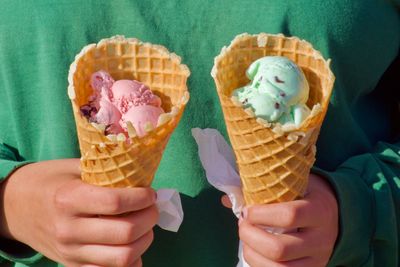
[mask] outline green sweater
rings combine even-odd
[[[31,1],[3,0],[0,9],[0,179],[5,179],[12,170],[25,162],[74,157],[80,157],[71,106],[67,94],[67,77],[69,65],[83,46],[117,34],[163,45],[180,56],[192,72],[188,83],[191,99],[180,124],[172,136],[164,155],[154,182],[154,188],[177,188],[182,196],[185,219],[178,234],[156,229],[154,243],[144,256],[144,266],[161,266],[222,267],[235,266],[237,259],[237,222],[232,213],[221,206],[219,198],[221,194],[208,185],[197,154],[197,147],[190,133],[191,127],[216,128],[227,137],[221,110],[213,81],[210,75],[214,57],[238,34],[244,32],[254,33],[265,32],[297,36],[310,42],[327,58],[331,58],[336,81],[330,107],[319,138],[315,171],[325,176],[336,190],[340,208],[340,232],[330,266],[399,266],[400,228],[400,143],[396,143],[396,124],[399,125],[398,104],[400,98],[399,87],[394,85],[395,69],[399,70],[399,62],[391,64],[399,53],[400,35],[400,23],[395,0],[302,0],[238,1],[158,0],[146,1],[124,0],[43,0]],[[10,241],[0,240],[0,266],[57,266],[28,248]]]

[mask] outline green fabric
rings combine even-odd
[[[38,253],[28,246],[13,240],[8,240],[0,238],[0,263],[7,261],[10,262],[17,261],[22,264],[30,264],[39,260],[44,256]]]
[[[67,76],[69,64],[84,45],[118,34],[162,45],[181,56],[192,72],[189,81],[191,99],[180,124],[170,140],[155,179],[154,188],[177,188],[181,193],[185,215],[184,223],[177,234],[156,229],[154,243],[144,257],[144,266],[235,266],[238,242],[236,220],[229,210],[223,208],[219,200],[220,194],[207,184],[197,154],[197,147],[189,132],[192,127],[216,128],[226,135],[221,109],[210,73],[214,58],[223,46],[229,44],[235,35],[244,32],[255,33],[264,32],[294,35],[309,41],[328,58],[332,58],[332,67],[337,79],[329,110],[319,138],[316,171],[325,175],[335,189],[340,203],[341,225],[340,234],[330,266],[398,266],[400,207],[399,154],[400,146],[392,137],[396,117],[391,114],[400,98],[393,84],[377,84],[399,52],[400,25],[398,10],[386,0],[345,0],[319,1],[301,0],[291,1],[173,0],[166,1],[90,0],[48,0],[28,1],[4,0],[0,12],[0,177],[5,178],[11,171],[25,162],[62,158],[79,157],[79,153],[71,107],[67,94]],[[29,253],[19,259],[14,258],[15,266],[56,266],[45,258],[32,258],[29,263],[24,259]],[[14,265],[4,258],[0,264]]]

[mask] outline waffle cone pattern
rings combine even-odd
[[[83,48],[71,65],[68,78],[69,82],[68,93],[72,104],[81,154],[81,177],[85,182],[101,186],[114,187],[143,187],[150,186],[161,159],[164,150],[171,134],[176,127],[183,113],[186,104],[189,98],[186,82],[190,72],[186,65],[181,64],[180,57],[170,52],[164,47],[142,42],[136,39],[118,36],[104,39],[97,44],[91,44]],[[157,95],[161,98],[164,111],[169,113],[174,108],[173,117],[141,138],[136,136],[129,138],[129,141],[112,141],[90,123],[80,112],[80,106],[87,103],[92,91],[90,84],[90,78],[93,73],[100,70],[106,70],[115,80],[124,79],[135,79],[147,85]]]
[[[315,146],[323,120],[327,110],[335,78],[329,67],[330,60],[326,61],[318,51],[314,50],[311,44],[295,37],[286,37],[281,34],[276,35],[262,33],[254,35],[244,34],[236,36],[229,46],[222,49],[220,55],[216,57],[212,73],[219,96],[229,137],[235,154],[243,188],[242,188],[246,204],[262,204],[266,203],[290,201],[303,196],[307,187],[309,172],[315,160],[316,150]],[[251,63],[264,56],[284,56],[294,61],[303,71],[310,86],[310,95],[307,104],[310,108],[319,103],[320,107],[319,111],[308,117],[299,128],[288,132],[274,131],[272,127],[262,123],[231,100],[232,91],[249,83],[248,79],[245,74]],[[293,134],[298,138],[288,138]]]

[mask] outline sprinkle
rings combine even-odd
[[[278,76],[274,76],[276,82],[279,83],[284,83],[284,81],[279,79]]]
[[[244,105],[248,103],[248,99],[246,98],[243,102],[242,100],[242,104],[244,104]]]
[[[274,107],[276,108],[274,109],[279,109],[280,108],[280,104],[279,103],[275,103]]]
[[[105,128],[105,132],[104,130],[105,135],[110,134],[112,134],[113,133],[112,128],[112,124],[107,125]]]
[[[285,97],[286,97],[286,96],[285,92],[280,92],[280,96]]]

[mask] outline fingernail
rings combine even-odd
[[[153,199],[155,203],[157,200],[157,193],[155,190],[154,192]]]

